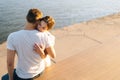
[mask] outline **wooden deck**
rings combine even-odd
[[[44,74],[38,79],[35,80],[120,80],[120,48],[120,37],[118,37],[113,39],[112,39],[104,44],[98,45],[90,48],[84,51],[82,51],[78,53],[77,54],[65,59],[58,62],[49,68],[47,68]]]

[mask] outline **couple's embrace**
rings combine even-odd
[[[50,56],[51,58],[55,58],[56,56],[54,48],[55,37],[50,33],[49,34],[48,30],[52,29],[55,23],[54,19],[52,17],[48,16],[42,17],[42,12],[37,9],[30,9],[26,17],[26,24],[24,29],[19,31],[14,32],[9,35],[7,41],[7,62],[8,74],[4,75],[2,78],[2,80],[33,80],[43,72],[46,66],[51,66],[49,65],[51,64],[46,62],[47,59],[50,63]],[[18,58],[16,68],[14,66],[15,55],[17,55]]]

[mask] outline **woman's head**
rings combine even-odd
[[[30,9],[28,12],[27,16],[26,17],[27,21],[30,23],[35,24],[38,19],[42,18],[43,14],[42,12],[37,9]]]
[[[46,16],[44,17],[40,19],[39,18],[38,25],[38,30],[43,31],[44,30],[48,30],[52,29],[55,23],[54,17],[53,19],[51,16]]]

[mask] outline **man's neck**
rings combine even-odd
[[[27,30],[34,30],[36,28],[34,27],[35,25],[27,22],[24,29]]]

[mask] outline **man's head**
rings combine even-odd
[[[30,9],[28,12],[27,16],[26,17],[27,21],[30,23],[35,24],[38,19],[42,18],[43,15],[42,12],[37,9]]]

